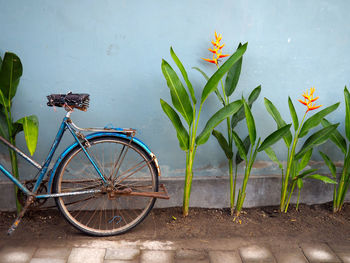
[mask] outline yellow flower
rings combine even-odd
[[[213,52],[213,57],[212,59],[208,59],[202,58],[204,60],[211,63],[218,65],[219,59],[222,58],[229,56],[228,54],[222,54],[222,48],[223,48],[225,44],[220,45],[221,38],[222,40],[222,35],[220,34],[218,35],[215,31],[215,42],[213,39],[211,42],[213,46],[213,48],[208,49],[212,54]]]
[[[324,105],[317,105],[316,107],[316,103],[314,103],[319,97],[314,98],[313,96],[315,89],[314,87],[310,89],[310,95],[308,91],[304,92],[302,96],[304,97],[304,100],[297,100],[301,103],[306,106],[307,106],[307,112],[313,110],[320,108],[320,107]]]

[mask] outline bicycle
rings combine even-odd
[[[43,165],[39,164],[5,139],[0,136],[1,141],[32,165],[37,168],[38,172],[34,179],[23,183],[18,180],[0,164],[0,171],[14,183],[24,195],[24,207],[8,231],[10,235],[17,227],[28,208],[42,206],[48,198],[54,198],[56,205],[65,219],[77,229],[87,234],[95,236],[107,236],[125,233],[143,221],[152,209],[157,198],[170,199],[163,183],[159,185],[158,178],[161,174],[157,158],[143,142],[135,137],[136,129],[112,128],[80,128],[74,124],[70,117],[74,109],[86,111],[89,105],[89,94],[67,94],[54,94],[47,96],[48,100],[47,105],[54,107],[63,107],[67,112],[62,121],[53,143]],[[74,139],[74,143],[61,153],[57,159],[52,169],[48,169],[54,154],[66,130],[70,132]],[[87,136],[82,132],[88,132]]]

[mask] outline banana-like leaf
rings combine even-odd
[[[277,142],[281,139],[282,139],[285,134],[290,130],[291,124],[289,124],[277,130],[269,135],[262,143],[258,149],[258,152],[264,151],[267,147],[268,148]]]
[[[170,51],[171,55],[173,59],[180,71],[186,83],[188,89],[191,96],[192,101],[194,105],[196,104],[196,100],[194,90],[191,83],[188,78],[188,75],[182,63],[177,56],[174,51],[172,47],[171,46]]]
[[[243,141],[243,145],[245,150],[245,154],[247,155],[250,147],[251,146],[250,141],[249,134]],[[237,165],[239,164],[244,160],[239,153],[239,151],[237,151],[235,163]]]
[[[239,153],[240,157],[244,159],[247,163],[247,152],[246,148],[244,144],[238,135],[235,131],[232,131],[232,136]],[[249,140],[249,145],[250,143],[250,138]]]
[[[187,92],[182,83],[178,77],[176,73],[168,63],[164,60],[162,60],[162,64],[161,66],[163,74],[167,82],[167,84],[170,90],[173,105],[184,118],[188,124],[190,127],[193,121],[193,109]]]
[[[298,178],[303,178],[308,175],[317,171],[319,169],[309,169],[307,170],[302,173],[298,175]]]
[[[301,149],[295,156],[296,159],[300,159],[304,154],[305,153],[313,147],[317,145],[319,145],[325,142],[336,128],[339,124],[339,123],[324,128],[318,131],[313,134],[306,140]]]
[[[231,125],[232,129],[234,129],[238,123],[244,119],[245,118],[244,107],[242,107],[237,113],[233,115],[231,121]],[[249,96],[248,100],[248,104],[251,109],[253,104],[259,96],[261,91],[261,87],[260,85],[254,89]]]
[[[272,161],[278,164],[280,169],[282,170],[283,169],[283,165],[278,159],[275,153],[271,147],[269,147],[264,150],[265,152]]]
[[[229,70],[226,77],[225,86],[225,93],[227,97],[231,96],[236,88],[238,83],[241,71],[243,56],[234,64],[233,65]],[[239,49],[242,45],[240,42],[239,45],[237,49]]]
[[[346,111],[345,120],[345,130],[346,136],[350,141],[350,95],[348,90],[346,86],[345,86],[344,90],[345,106]]]
[[[239,48],[238,48],[234,54],[230,56],[228,60],[213,74],[206,84],[203,90],[201,98],[201,104],[205,103],[204,102],[210,94],[212,92],[215,90],[219,82],[222,78],[233,65],[234,64],[242,57],[245,52],[247,48],[247,43],[246,43]]]
[[[286,123],[282,118],[279,112],[272,102],[266,98],[264,98],[264,103],[267,110],[271,116],[272,116],[276,123],[278,128],[280,128],[286,125]],[[292,136],[291,132],[288,132],[283,138],[287,147],[289,148],[291,144],[292,140]]]
[[[288,97],[288,103],[290,111],[290,112],[292,119],[295,132],[296,131],[298,130],[299,126],[298,116],[297,116],[295,108],[290,97]]]
[[[20,119],[15,123],[17,123],[22,124],[24,133],[27,146],[29,151],[31,155],[33,155],[36,149],[38,138],[39,127],[39,123],[37,118],[34,114],[30,116],[24,117]]]
[[[12,98],[15,96],[20,79],[22,75],[23,70],[21,62],[19,57],[15,53],[6,52],[2,61],[0,69],[0,89],[2,93],[0,99],[0,103],[4,106],[8,108],[10,107]]]
[[[304,178],[310,178],[320,180],[324,182],[325,183],[333,184],[337,184],[337,182],[330,178],[326,176],[318,175],[320,174],[315,174],[307,176]]]
[[[331,134],[330,138],[333,143],[342,151],[344,155],[347,153],[347,143],[345,139],[338,130],[336,130]],[[323,127],[327,127],[333,124],[326,119],[324,117],[321,122],[321,123]]]
[[[161,107],[172,123],[177,133],[177,137],[179,141],[180,148],[185,151],[189,149],[189,137],[188,133],[184,127],[182,123],[180,118],[174,109],[165,101],[161,99],[160,98]]]
[[[230,148],[228,143],[225,138],[222,134],[221,132],[217,131],[214,129],[212,132],[212,134],[217,140],[219,144],[223,150],[225,154],[228,159],[232,159],[233,155],[232,149]]]
[[[304,169],[308,164],[311,158],[313,150],[313,148],[310,149],[306,152],[305,153],[302,157],[300,162],[298,166],[298,170],[300,171]]]
[[[329,157],[329,156],[324,153],[320,151],[319,152],[324,161],[328,167],[333,177],[336,178],[336,167]]]
[[[8,128],[5,114],[3,110],[4,110],[2,105],[0,105],[0,136],[1,136],[7,139],[8,141],[9,137],[8,132]],[[1,90],[0,92],[1,94]]]
[[[255,145],[256,137],[256,128],[254,118],[250,109],[250,108],[244,99],[243,97],[242,99],[244,107],[245,114],[248,131],[251,143],[251,145]]]
[[[217,97],[221,103],[225,106],[225,102],[223,98],[217,88],[216,86],[216,89],[214,91]],[[201,73],[208,82],[209,78],[204,71],[203,72],[200,68],[196,67],[193,67],[193,69],[194,69]]]
[[[197,136],[196,140],[196,144],[199,145],[204,144],[209,138],[211,131],[219,124],[225,119],[233,114],[238,111],[242,104],[241,100],[237,100],[225,106],[218,111],[209,119],[204,128],[202,132]]]
[[[322,119],[332,112],[337,109],[340,103],[336,103],[318,112],[305,121],[299,133],[299,136],[297,137],[301,138],[308,134],[309,130],[317,126],[321,123]]]

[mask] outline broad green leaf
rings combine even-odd
[[[193,121],[193,109],[188,95],[182,83],[178,77],[176,73],[168,63],[164,60],[162,60],[162,66],[161,66],[163,74],[167,82],[167,84],[170,90],[173,105],[185,119],[190,127]]]
[[[254,118],[250,109],[250,108],[244,99],[243,97],[242,99],[244,107],[245,114],[248,131],[250,139],[252,145],[255,145],[256,137],[256,128]]]
[[[271,146],[277,142],[281,139],[282,139],[285,134],[290,130],[291,124],[289,124],[277,130],[268,136],[262,143],[258,149],[258,152],[260,152]]]
[[[214,91],[217,97],[221,103],[225,106],[225,102],[223,98],[217,88]],[[194,67],[192,68],[200,72],[208,82],[209,78],[204,71],[203,72],[200,68],[196,67]]]
[[[337,147],[342,151],[344,155],[347,153],[347,144],[345,139],[340,133],[337,129],[331,134],[330,138],[332,142],[334,142]],[[321,123],[323,127],[327,127],[333,124],[326,119],[324,117],[321,122]]]
[[[298,166],[298,170],[300,171],[304,169],[308,164],[311,158],[313,150],[313,148],[312,148],[308,150],[302,157],[300,162]]]
[[[265,152],[272,161],[278,164],[280,169],[282,170],[283,169],[283,165],[278,159],[275,153],[271,147],[269,147],[264,150]]]
[[[307,170],[302,173],[298,175],[298,178],[303,178],[308,175],[317,171],[319,169],[309,169]]]
[[[250,145],[250,141],[249,134],[243,141],[243,144],[245,151],[246,156],[248,152],[251,144]],[[237,166],[239,164],[244,160],[239,153],[239,151],[237,151],[235,163],[236,163]]]
[[[12,98],[15,96],[22,72],[23,71],[21,62],[18,56],[14,53],[6,52],[2,61],[0,69],[0,89],[2,92],[3,98],[0,98],[0,103],[5,106],[9,108],[10,107]]]
[[[173,108],[165,101],[161,99],[160,98],[161,107],[172,123],[177,133],[177,137],[179,141],[180,148],[185,151],[189,149],[189,137],[188,133],[184,127],[182,123],[180,118]]]
[[[232,149],[230,148],[228,143],[223,135],[218,131],[214,130],[213,129],[212,134],[217,140],[219,144],[223,150],[225,154],[228,159],[232,159],[233,155]]]
[[[296,131],[298,130],[299,126],[298,116],[297,116],[295,108],[290,97],[288,97],[288,103],[290,111],[290,112],[292,119],[295,132]]]
[[[236,88],[238,83],[241,71],[243,56],[234,64],[233,65],[229,70],[226,77],[225,86],[225,93],[227,97],[231,96]],[[241,43],[240,43],[237,49],[238,49],[242,46]]]
[[[320,151],[319,152],[325,163],[328,167],[333,177],[336,178],[336,167],[329,157],[329,156],[324,153]]]
[[[303,180],[300,178],[298,178],[297,181],[297,186],[299,189],[303,188]]]
[[[8,129],[5,113],[2,111],[4,110],[2,105],[0,105],[0,135],[1,136],[7,139],[8,141],[9,137],[8,133]]]
[[[259,96],[261,92],[261,85],[260,85],[256,87],[251,93],[248,98],[248,104],[250,107],[251,108],[253,103],[254,103]]]
[[[305,121],[299,133],[299,136],[297,137],[301,138],[308,134],[309,130],[319,125],[324,117],[331,113],[332,112],[337,109],[340,103],[336,103],[318,112]]]
[[[188,75],[183,65],[175,53],[172,47],[171,46],[170,51],[171,55],[174,61],[178,67],[186,83],[188,89],[190,93],[192,100],[195,106],[196,103],[196,100],[194,92],[194,90],[191,83],[188,78]]]
[[[276,122],[278,128],[280,128],[286,125],[286,123],[282,118],[279,112],[272,102],[266,98],[264,98],[264,103],[267,110]],[[288,132],[283,138],[287,147],[289,148],[291,144],[292,140],[292,136],[291,132]]]
[[[231,125],[232,129],[234,129],[238,123],[244,119],[245,117],[244,108],[242,105],[242,107],[237,113],[233,115],[231,121]],[[248,100],[248,104],[251,109],[253,104],[259,96],[261,91],[261,87],[260,85],[254,89],[249,96]]]
[[[211,77],[206,84],[203,90],[201,98],[201,104],[205,103],[204,102],[210,94],[212,92],[215,90],[219,82],[222,78],[232,66],[235,63],[242,57],[245,52],[247,48],[247,43],[244,44],[244,45],[237,49],[235,53],[229,57],[229,58]]]
[[[345,130],[346,136],[350,141],[350,95],[348,90],[346,86],[345,85],[344,91],[345,107],[346,111],[345,118]]]
[[[306,140],[301,149],[295,156],[296,159],[300,159],[304,154],[305,153],[313,147],[317,145],[319,145],[323,143],[328,139],[332,132],[336,129],[339,124],[339,123],[324,128],[318,131],[313,134]]]
[[[232,136],[239,153],[240,157],[244,159],[246,162],[247,160],[247,153],[246,148],[244,144],[235,131],[232,131]],[[250,139],[249,140],[250,142]]]
[[[23,125],[23,129],[27,146],[29,151],[31,155],[33,155],[36,149],[38,139],[38,135],[39,129],[38,131],[39,123],[37,118],[34,114],[30,116],[24,117],[18,120],[17,123],[19,123]]]
[[[202,132],[197,136],[196,140],[196,144],[199,145],[204,144],[209,138],[211,131],[219,124],[225,119],[233,114],[238,111],[242,104],[241,100],[237,100],[225,106],[218,111],[209,119],[204,128]]]
[[[320,180],[324,182],[324,183],[337,184],[337,182],[326,176],[323,176],[318,174],[315,174],[307,176],[304,178],[310,178]]]

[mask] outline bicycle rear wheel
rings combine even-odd
[[[72,149],[62,161],[58,168],[54,178],[53,188],[56,193],[76,192],[77,194],[55,198],[56,204],[67,221],[78,229],[88,234],[98,236],[108,236],[124,233],[139,224],[148,214],[152,208],[156,199],[147,193],[158,192],[158,174],[151,157],[137,144],[129,140],[111,136],[101,136],[88,141],[91,146],[85,148],[109,183],[104,183],[93,166],[79,146]]]

